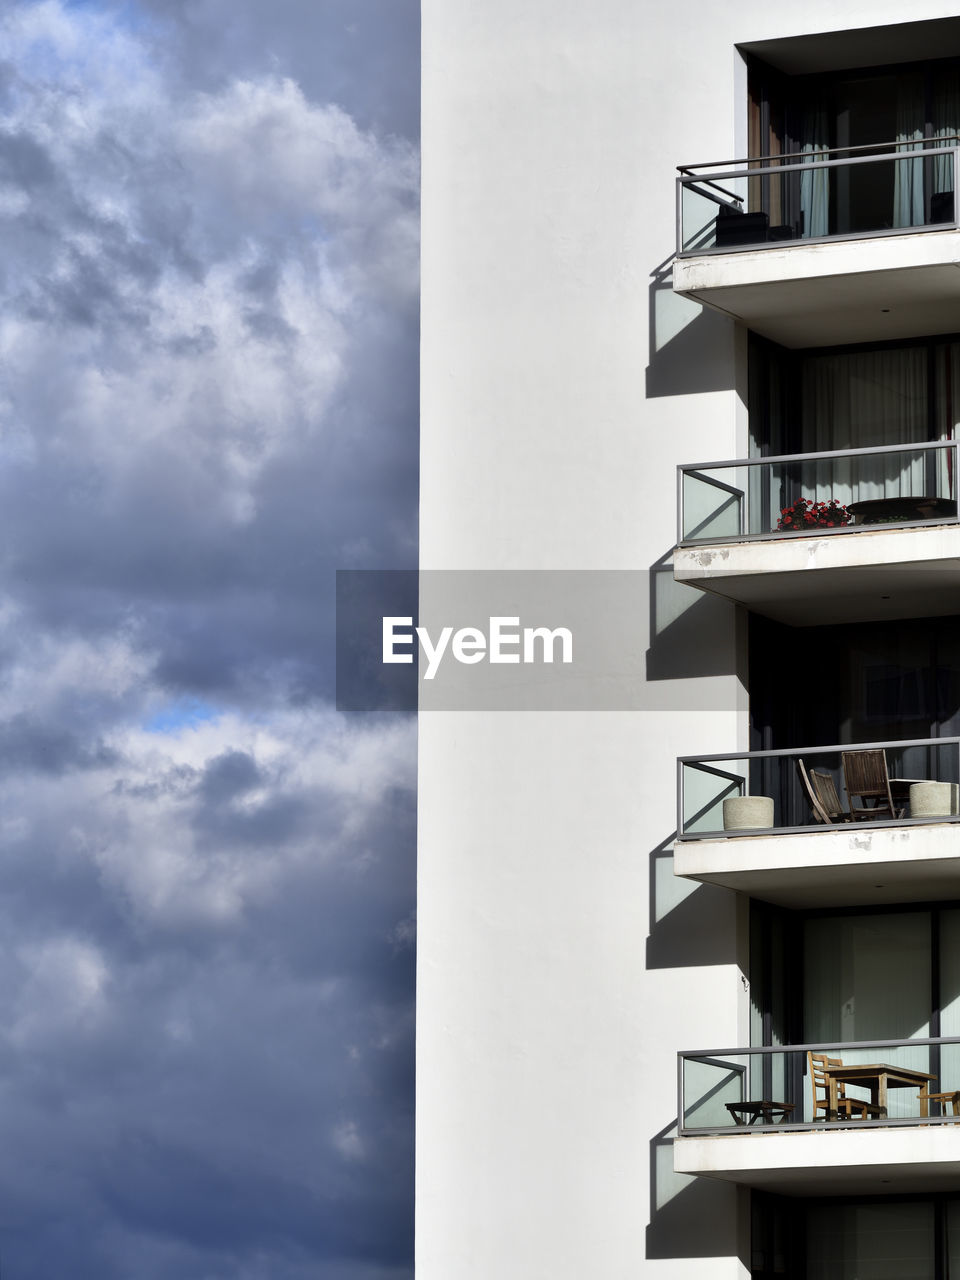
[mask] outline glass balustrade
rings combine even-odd
[[[960,1124],[960,1037],[921,1038],[911,1040],[844,1043],[829,1043],[683,1052],[679,1053],[679,1135],[745,1133],[759,1129],[778,1130]]]
[[[678,540],[681,545],[777,537],[816,536],[873,527],[944,523],[957,521],[958,441],[937,441],[869,449],[853,449],[684,465],[679,468],[678,501],[679,507]]]
[[[958,135],[947,134],[934,139],[848,148],[809,147],[806,151],[775,157],[755,157],[736,161],[679,167],[677,249],[680,256],[817,241],[893,234],[957,226],[956,189]]]
[[[911,825],[960,821],[960,737],[947,737],[789,749],[679,758],[677,831],[681,840],[745,834],[762,834],[854,824],[857,828],[875,825]]]

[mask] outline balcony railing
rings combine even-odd
[[[797,765],[801,760],[809,777],[811,769],[830,776],[841,803],[849,810],[850,798],[844,795],[842,754],[879,748],[885,751],[895,810],[905,809],[906,816],[899,818],[879,813],[877,819],[859,819],[855,825],[844,825],[848,831],[880,826],[912,827],[931,823],[960,822],[957,811],[960,777],[960,737],[918,739],[682,757],[677,760],[678,799],[677,840],[688,840],[735,836],[755,836],[813,830],[824,831],[841,829],[839,824],[828,826],[816,819],[809,793]],[[724,827],[723,801],[747,796],[768,798],[772,803],[772,826],[749,828]],[[950,783],[948,814],[910,816],[910,787],[919,782]],[[888,692],[900,696],[902,689],[887,690],[881,678],[874,692],[881,701]]]
[[[840,240],[957,228],[960,211],[957,204],[958,134],[924,141],[838,148],[814,147],[803,152],[677,167],[677,250],[678,256]]]
[[[680,465],[678,469],[678,545],[689,545],[850,533],[870,527],[931,525],[958,522],[957,486],[960,475],[960,441],[939,441]],[[812,510],[821,503],[827,510]]]
[[[835,1042],[680,1052],[678,1056],[678,1132],[680,1137],[830,1129],[851,1129],[960,1124],[960,1036],[842,1043]]]

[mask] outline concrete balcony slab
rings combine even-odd
[[[796,626],[826,625],[845,622],[948,615],[960,612],[960,523],[912,528],[874,528],[817,536],[796,536],[678,547],[674,554],[674,580],[708,590],[777,621]]]
[[[677,876],[725,887],[787,908],[800,909],[960,899],[960,824],[947,821],[860,829],[851,823],[812,831],[743,836],[708,837],[678,842],[674,849],[674,871]]]
[[[960,1125],[948,1124],[886,1128],[818,1130],[781,1133],[742,1131],[731,1135],[677,1138],[674,1143],[674,1166],[677,1173],[701,1175],[794,1196],[926,1193],[955,1188],[960,1174]]]
[[[729,315],[761,334],[788,347],[818,346],[919,336],[956,331],[960,291],[960,230],[941,229],[820,243],[786,242],[782,246],[706,253],[678,258],[673,267],[673,291]]]

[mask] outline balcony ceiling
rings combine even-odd
[[[829,536],[784,538],[677,548],[674,554],[675,580],[713,592],[774,620],[793,626],[827,625],[861,621],[960,614],[960,524],[914,528],[872,529]]]
[[[729,315],[758,333],[790,348],[898,339],[960,330],[960,231],[952,229],[811,244],[796,244],[686,257],[674,262],[673,283],[674,291]]]
[[[941,58],[960,48],[960,18],[948,17],[939,19],[894,23],[878,27],[848,29],[738,44],[739,49],[790,75],[832,71]]]

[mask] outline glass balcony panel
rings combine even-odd
[[[715,184],[707,180],[683,185],[681,189],[681,241],[686,253],[696,253],[716,247],[718,223],[721,228],[721,241],[726,221],[739,218],[746,206],[747,182],[746,177],[733,177],[729,183]]]
[[[954,197],[957,140],[953,135],[921,143],[884,144],[876,147],[838,149],[820,148],[782,157],[736,161],[731,164],[680,167],[680,254],[690,255],[801,242],[898,233],[956,225]]]
[[[747,1058],[719,1059],[691,1056],[684,1059],[682,1108],[683,1126],[689,1128],[721,1128],[733,1122],[727,1104],[740,1104],[747,1096]]]
[[[957,444],[952,440],[892,449],[835,451],[818,455],[789,455],[767,460],[761,458],[681,468],[680,541],[686,545],[736,539],[807,535],[817,536],[869,526],[901,526],[907,524],[956,522],[958,515],[957,490]]]
[[[683,492],[682,499],[684,520],[682,538],[686,541],[695,539],[712,540],[738,537],[743,530],[744,492],[736,484],[736,475],[691,470],[683,473]]]
[[[856,830],[864,823],[905,824],[960,822],[960,737],[896,742],[861,743],[681,759],[679,772],[681,839],[737,835],[738,831],[766,832],[836,829],[856,816],[849,829]],[[884,758],[893,806],[892,815],[882,798],[847,793],[843,757],[860,752],[871,752],[870,767],[882,770]],[[767,816],[758,822],[752,812],[757,806],[744,806],[744,814],[724,812],[724,801],[744,798],[767,800]],[[910,793],[915,783],[947,783],[946,788]],[[912,794],[919,812],[910,811]]]
[[[683,766],[682,797],[683,832],[706,832],[715,831],[723,828],[723,802],[726,798],[743,796],[747,786],[747,768],[736,761],[725,761],[722,767],[695,763]]]
[[[681,1054],[681,1136],[765,1129],[887,1127],[953,1124],[955,1114],[949,1101],[942,1100],[960,1080],[944,1062],[952,1062],[951,1051],[960,1047],[948,1040],[924,1038],[916,1043],[882,1041],[875,1044],[818,1043],[808,1046],[755,1048],[730,1051],[700,1051]]]

